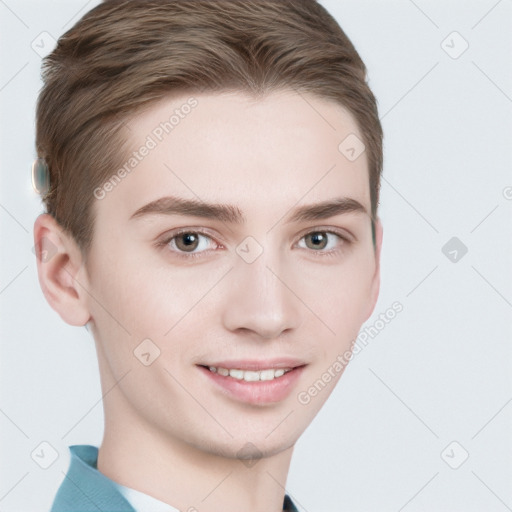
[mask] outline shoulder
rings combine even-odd
[[[97,470],[97,464],[98,448],[91,445],[74,445],[69,447],[70,461],[69,467],[64,479],[57,491],[50,512],[96,512],[100,510],[109,510],[109,512],[137,512],[122,495],[114,482]]]

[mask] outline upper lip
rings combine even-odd
[[[305,362],[296,358],[286,357],[276,358],[261,360],[228,360],[219,361],[210,363],[200,364],[202,366],[231,369],[249,370],[258,371],[268,369],[293,368],[305,365]]]

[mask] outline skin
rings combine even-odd
[[[110,478],[183,510],[218,511],[281,511],[293,446],[327,399],[342,374],[341,370],[307,405],[298,402],[297,393],[308,389],[353,343],[361,327],[373,311],[379,294],[382,224],[376,218],[376,250],[372,242],[370,217],[364,213],[345,213],[320,221],[285,222],[295,207],[343,196],[358,200],[371,212],[366,153],[351,163],[337,148],[349,133],[361,134],[352,116],[338,104],[312,96],[280,90],[257,100],[241,92],[194,95],[199,104],[104,199],[95,201],[96,218],[94,240],[86,262],[76,245],[46,213],[37,218],[34,228],[35,243],[53,242],[59,252],[45,263],[38,259],[39,282],[50,305],[67,323],[78,326],[87,324],[95,339],[104,398],[105,432],[99,451],[98,469]],[[292,355],[307,363],[291,393],[277,403],[247,404],[222,393],[195,365],[199,363],[235,359],[260,359]],[[129,220],[139,207],[166,195],[238,206],[247,219],[243,225],[196,217],[156,215]],[[138,149],[156,126],[191,95],[163,99],[129,121],[128,148]],[[155,244],[178,227],[208,231],[196,251],[203,253],[195,260],[171,243],[156,248]],[[306,244],[305,234],[333,229],[355,237],[350,245],[331,233],[327,249]],[[235,250],[248,235],[258,241],[264,252],[249,265]],[[152,364],[145,367],[132,351],[147,337],[161,350]],[[258,458],[244,465],[237,454],[243,449]]]

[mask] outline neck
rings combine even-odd
[[[292,446],[276,454],[259,459],[243,460],[223,455],[214,451],[208,452],[186,443],[144,421],[125,403],[119,400],[121,393],[111,393],[116,395],[115,407],[109,396],[109,404],[105,403],[105,432],[98,456],[98,470],[114,481],[149,495],[182,511],[214,512],[220,510],[231,512],[243,510],[250,512],[282,512],[285,485],[293,450]]]

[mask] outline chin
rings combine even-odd
[[[202,438],[200,443],[194,443],[194,447],[201,451],[209,453],[214,456],[218,456],[230,459],[238,459],[242,461],[247,461],[247,465],[253,464],[255,460],[274,456],[293,447],[300,436],[298,434],[288,432],[286,436],[270,435],[259,432],[249,433],[246,431],[242,433],[233,433],[233,438],[225,439],[222,441],[215,439],[207,440],[206,436]]]

